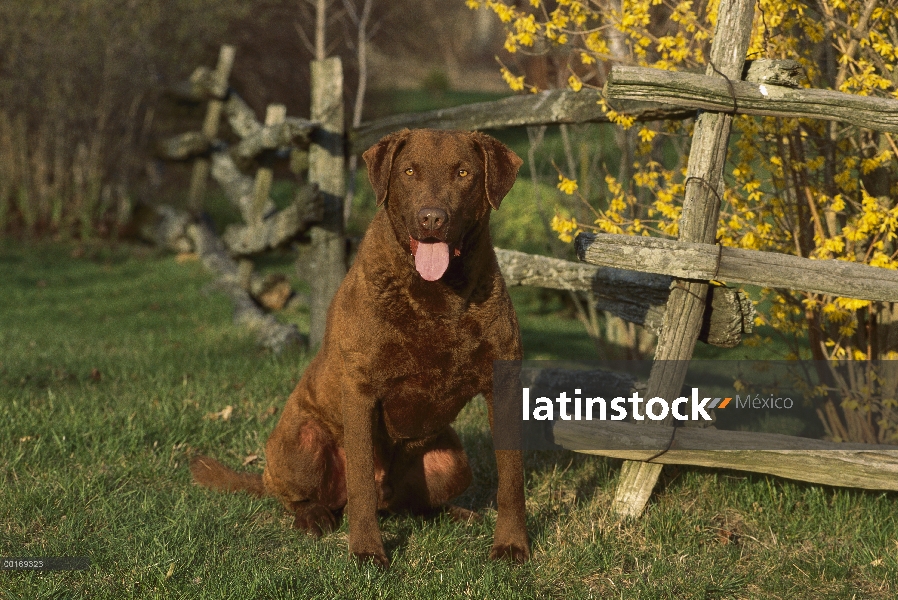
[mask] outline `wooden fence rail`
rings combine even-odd
[[[558,421],[553,428],[554,443],[577,452],[635,461],[651,460],[651,464],[681,464],[764,473],[796,480],[829,485],[854,487],[865,489],[898,491],[898,447],[882,445],[840,444],[786,435],[717,430],[701,428],[677,428],[675,447],[659,454],[668,445],[671,436],[669,427],[600,421]],[[607,448],[601,449],[599,440],[606,440]],[[677,449],[678,445],[691,449]]]
[[[777,85],[735,80],[729,82],[719,75],[708,75],[640,67],[613,66],[605,87],[605,96],[612,106],[624,101],[639,101],[674,105],[679,108],[688,107],[696,109],[731,112],[742,114],[765,116],[810,118],[844,122],[873,130],[898,133],[898,100],[849,94],[831,90],[793,88]]]
[[[486,130],[518,126],[564,124],[608,121],[599,104],[599,96],[595,92],[585,91],[578,92],[556,89],[533,94],[514,96],[495,101],[468,104],[456,107],[416,113],[396,115],[364,123],[351,131],[349,136],[350,152],[361,153],[386,134],[404,128],[418,128]],[[622,109],[642,120],[682,119],[694,116],[694,109],[673,107],[657,103],[633,102],[624,102]]]
[[[608,311],[628,322],[636,323],[656,335],[660,334],[673,277],[637,272],[609,266],[599,266],[496,248],[496,254],[503,277],[508,286],[530,286],[589,293],[598,310]],[[751,333],[755,315],[754,306],[746,294],[740,290],[724,287],[713,287],[710,291],[711,298],[703,317],[703,324],[699,340],[718,347],[733,348],[741,342],[743,333]]]
[[[613,66],[603,93],[612,108],[641,122],[668,119],[684,119],[694,117],[699,109],[757,115],[817,118],[845,122],[880,131],[898,132],[898,100],[858,96],[834,91],[797,88],[801,80],[795,60],[766,60],[746,61],[743,80],[731,78],[734,96],[726,80],[722,76],[668,71],[639,67]],[[511,127],[596,122],[609,122],[599,103],[599,95],[588,89],[578,91],[556,89],[498,100],[424,112],[395,115],[364,123],[349,132],[349,152],[358,154],[388,133],[404,128],[487,130]]]
[[[840,260],[818,260],[777,253],[653,238],[611,234],[580,234],[575,242],[579,259],[594,265],[609,266],[641,272],[663,274],[686,279],[713,280],[811,292],[858,299],[891,302],[898,302],[898,271]]]

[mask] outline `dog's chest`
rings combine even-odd
[[[398,341],[384,344],[380,350],[384,360],[379,362],[388,366],[381,379],[379,394],[385,425],[390,436],[396,438],[419,438],[434,434],[454,421],[459,411],[477,394],[488,391],[491,381],[494,347],[480,333],[480,327],[475,321],[463,319],[453,323],[436,320]]]

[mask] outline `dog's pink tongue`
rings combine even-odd
[[[440,278],[448,267],[449,261],[449,249],[448,244],[441,242],[432,243],[418,242],[417,249],[415,253],[415,265],[416,269],[423,278],[428,281],[434,281]]]

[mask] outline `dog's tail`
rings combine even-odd
[[[203,456],[197,456],[191,460],[190,469],[195,481],[202,486],[217,490],[230,492],[239,491],[245,491],[258,497],[265,495],[265,489],[263,483],[262,476],[258,474],[238,472],[209,457]]]

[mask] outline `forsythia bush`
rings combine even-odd
[[[898,207],[892,199],[898,196],[898,148],[895,136],[824,120],[740,116],[735,119],[718,238],[722,245],[787,253],[810,258],[847,260],[892,269],[898,268]],[[684,188],[686,153],[673,160],[662,151],[665,139],[690,135],[691,122],[641,123],[614,111],[601,96],[600,87],[611,64],[630,64],[672,70],[704,70],[720,0],[705,2],[657,0],[531,0],[527,3],[467,0],[469,8],[493,11],[506,26],[505,49],[511,53],[567,54],[568,84],[571,90],[593,94],[611,121],[625,128],[639,127],[633,174],[624,182],[607,173],[602,196],[581,199],[592,207],[595,221],[586,224],[558,213],[550,225],[565,242],[584,229],[639,235],[676,236]],[[898,99],[898,0],[758,0],[749,57],[799,60],[807,75],[805,86],[863,95]],[[838,362],[898,358],[898,309],[888,304],[784,290],[764,290],[770,308],[759,321],[770,325],[790,342],[791,356]],[[861,387],[834,383],[820,393],[829,394],[830,404],[819,413],[832,438],[866,441],[898,441],[898,405],[891,390],[871,395],[869,382]],[[502,75],[513,90],[539,90],[503,64]],[[559,190],[577,195],[577,182],[559,174]]]

